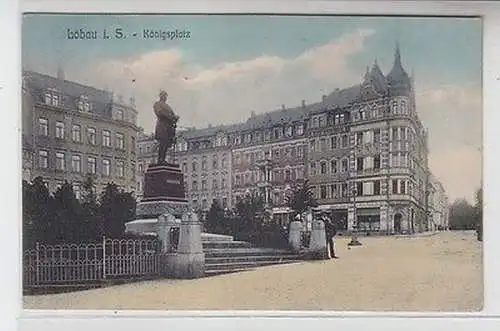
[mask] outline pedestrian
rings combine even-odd
[[[325,230],[327,245],[327,249],[329,253],[328,256],[331,258],[338,258],[335,253],[335,245],[334,238],[337,232],[337,227],[333,221],[327,216],[325,215],[324,214],[322,218],[325,225]]]

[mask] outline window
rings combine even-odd
[[[54,93],[48,92],[49,93],[45,93],[45,103],[50,105],[57,106],[59,105],[59,97],[58,95]]]
[[[380,181],[378,180],[376,181],[374,181],[373,186],[373,194],[376,195],[380,195]]]
[[[103,130],[102,135],[103,142],[102,140],[102,142],[103,146],[107,147],[111,147],[111,135],[110,131],[106,130]]]
[[[303,135],[303,129],[304,129],[302,124],[298,124],[296,128],[296,131],[297,135]]]
[[[361,182],[356,182],[355,195],[358,196],[362,196],[363,194],[363,183]]]
[[[48,136],[49,135],[48,120],[44,118],[39,118],[39,134],[44,136]]]
[[[218,189],[218,183],[217,179],[214,178],[212,181],[212,188],[214,189]]]
[[[297,157],[299,158],[303,158],[303,150],[302,146],[297,146]]]
[[[227,186],[225,177],[224,179],[223,177],[221,181],[222,185],[222,187],[224,190]]]
[[[400,130],[401,139],[403,140],[407,139],[407,132],[408,128],[407,127],[404,127],[400,128],[401,132]]]
[[[311,162],[310,165],[310,175],[316,175],[316,164],[315,162]]]
[[[56,155],[56,170],[63,171],[65,170],[65,157],[64,153],[60,152],[57,152]]]
[[[362,157],[358,157],[356,160],[356,170],[359,171],[363,170],[364,168],[364,159]]]
[[[356,138],[356,145],[361,145],[363,142],[363,132],[357,132],[355,136]]]
[[[221,164],[222,168],[225,168],[226,166],[226,162],[227,162],[225,157],[223,157],[222,160]]]
[[[338,198],[339,196],[338,188],[338,184],[332,184],[330,185],[331,189],[331,197],[334,198]]]
[[[248,133],[245,138],[245,142],[247,143],[251,143],[252,139],[252,134],[250,133]]]
[[[73,155],[72,158],[72,171],[77,173],[81,172],[81,157],[78,155]]]
[[[286,135],[289,137],[293,136],[292,135],[292,127],[290,126],[289,125],[286,129]]]
[[[373,142],[376,143],[380,143],[380,139],[381,131],[380,129],[375,129],[373,132]]]
[[[39,167],[44,169],[48,168],[48,152],[44,150],[40,150],[39,153]]]
[[[198,189],[198,184],[196,180],[192,182],[192,189],[195,191],[199,190]]]
[[[338,172],[338,165],[337,160],[332,160],[331,163],[331,172],[334,174]]]
[[[77,199],[80,199],[81,195],[81,189],[80,184],[76,183],[74,183],[72,189],[74,194]]]
[[[60,139],[64,139],[65,135],[64,127],[64,123],[62,122],[56,122],[56,138]]]
[[[381,165],[380,164],[380,155],[375,155],[373,159],[373,168],[376,169],[380,169]]]
[[[208,189],[207,188],[207,181],[206,180],[202,180],[201,184],[202,182],[202,188],[201,186],[202,190]]]
[[[398,127],[393,127],[392,130],[392,140],[397,140],[398,138]]]
[[[399,180],[400,192],[399,190],[400,194],[406,194],[406,185],[407,181],[403,180]]]
[[[116,111],[116,115],[118,120],[123,120],[124,118],[124,113],[122,109],[117,109]]]
[[[342,148],[344,148],[348,147],[348,137],[347,135],[343,135],[342,138]]]
[[[80,142],[81,140],[81,129],[80,125],[74,124],[72,127],[72,138],[73,142]]]
[[[398,180],[392,180],[392,192],[393,194],[397,194],[399,193],[398,190]]]
[[[336,136],[334,136],[330,138],[330,141],[331,149],[337,149],[338,147],[337,143],[337,139],[338,137]]]
[[[88,161],[87,159],[88,165],[88,173],[93,174],[97,173],[96,172],[96,158],[92,157],[88,157]]]
[[[213,169],[217,169],[218,167],[218,161],[217,156],[214,156],[212,161],[212,165]]]
[[[185,174],[188,170],[187,162],[183,162],[182,167],[183,174],[184,172]],[[140,171],[142,174],[142,164],[138,165],[140,166]]]
[[[202,162],[202,169],[203,171],[207,170],[207,162],[206,157],[203,157]]]
[[[124,135],[121,133],[116,133],[116,147],[119,149],[124,149]]]
[[[348,170],[348,161],[347,159],[343,159],[341,163],[341,166],[342,172],[347,172]]]
[[[342,185],[341,183],[341,196],[344,197],[348,197],[348,187],[347,183],[343,183]]]
[[[131,136],[131,149],[132,153],[135,153],[136,149],[136,138],[133,136]]]
[[[326,162],[322,161],[320,165],[321,173],[322,174],[326,174],[327,170],[327,166]]]
[[[363,194],[366,195],[373,195],[374,189],[374,183],[372,182],[367,182],[363,183]]]
[[[223,198],[222,199],[222,206],[224,209],[227,208],[227,204],[228,206],[227,202],[227,198],[225,197]]]
[[[143,164],[141,163],[139,163],[138,168],[139,173],[142,173],[143,171]],[[183,170],[185,166],[187,167],[185,163],[183,165]]]
[[[198,162],[194,161],[192,163],[192,171],[195,172],[197,171],[197,163]]]
[[[111,170],[110,160],[108,159],[103,159],[102,162],[103,169],[102,170],[102,174],[106,176],[110,176]]]
[[[363,143],[368,144],[372,143],[373,141],[372,137],[373,133],[372,131],[366,131],[365,133],[364,131],[363,139]]]
[[[321,138],[320,141],[320,151],[325,151],[326,149],[326,140],[325,138]]]
[[[325,185],[321,185],[320,188],[320,198],[322,199],[326,199],[327,195],[327,187]]]
[[[314,151],[315,149],[316,142],[313,138],[310,142],[310,151]]]
[[[361,120],[365,120],[366,118],[366,111],[363,109],[359,111],[360,118]]]
[[[122,161],[117,161],[116,165],[117,169],[117,176],[120,177],[124,177],[124,162]]]
[[[92,145],[96,145],[96,129],[91,127],[90,126],[87,130],[88,140],[88,142]]]

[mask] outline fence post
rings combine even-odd
[[[39,258],[39,242],[36,242],[36,259],[35,263],[36,271],[36,285],[39,285],[40,281]]]
[[[106,279],[106,239],[104,235],[103,237],[103,244],[102,242],[103,248],[103,258],[102,265],[103,271],[102,275],[103,279]]]

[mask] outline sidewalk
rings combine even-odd
[[[24,307],[30,309],[96,309],[125,310],[131,309],[152,310],[324,310],[419,311],[476,311],[481,309],[483,300],[482,249],[473,232],[443,232],[435,235],[414,237],[410,240],[400,237],[360,237],[363,246],[348,249],[347,244],[351,238],[339,238],[336,242],[338,259],[334,260],[303,262],[297,264],[265,267],[246,272],[192,280],[172,280],[150,281],[72,293],[24,297]]]

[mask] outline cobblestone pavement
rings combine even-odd
[[[157,309],[168,310],[331,310],[464,311],[476,311],[482,309],[483,296],[482,245],[476,240],[474,232],[448,232],[429,236],[399,238],[391,237],[361,237],[362,246],[347,249],[348,238],[338,238],[337,249],[340,259],[323,261],[305,262],[297,264],[265,267],[240,273],[193,280],[172,280],[150,281],[72,293],[38,296],[27,296],[23,298],[25,309],[99,309],[122,310],[134,309],[149,310]]]

